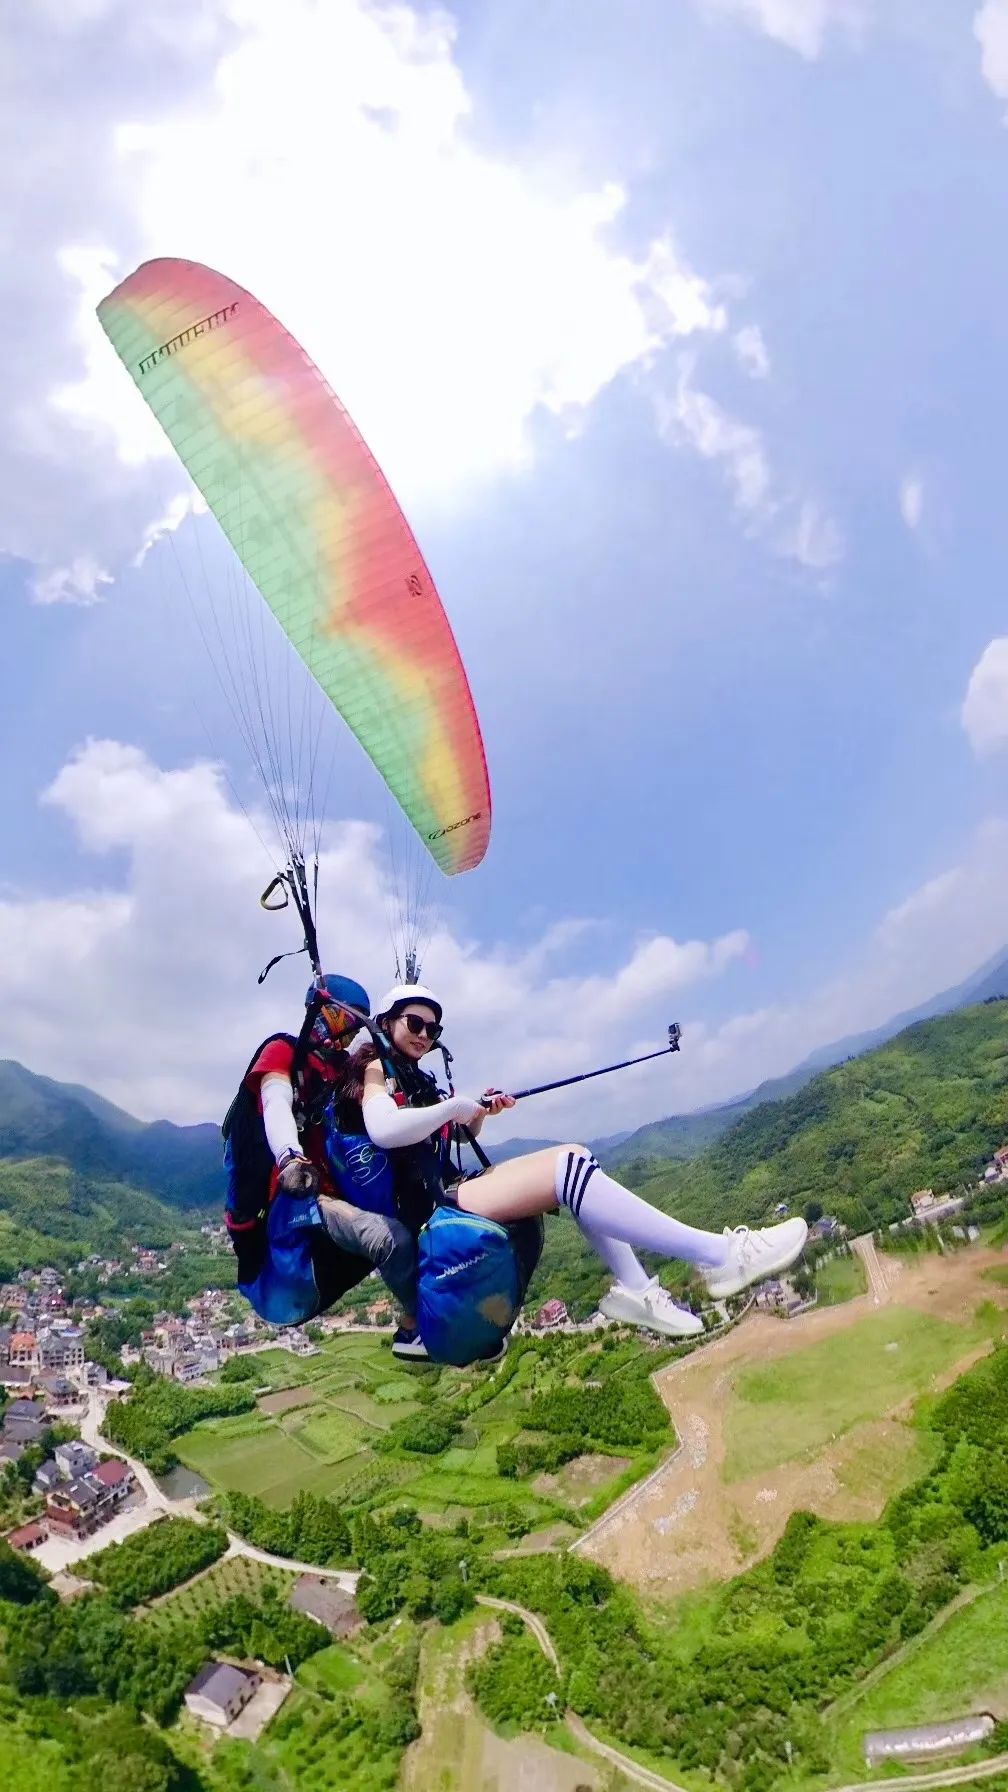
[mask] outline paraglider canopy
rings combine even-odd
[[[489,841],[491,806],[485,756],[469,685],[448,620],[416,541],[374,457],[319,369],[271,313],[236,282],[194,261],[161,258],[144,264],[102,301],[97,314],[114,347],[294,648],[376,766],[435,863],[449,876],[479,864]],[[287,839],[288,872],[303,864],[303,838],[280,816]],[[301,908],[293,878],[281,874]]]

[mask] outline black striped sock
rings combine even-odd
[[[580,1153],[568,1152],[558,1163],[556,1177],[556,1189],[558,1204],[566,1206],[575,1218],[578,1216],[586,1188],[592,1176],[599,1167],[593,1156]]]

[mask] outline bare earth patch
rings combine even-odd
[[[292,1387],[260,1397],[257,1404],[259,1410],[271,1416],[283,1413],[294,1408],[318,1403],[318,1391],[307,1385],[299,1387]]]
[[[727,1335],[664,1371],[656,1381],[683,1446],[664,1474],[589,1544],[586,1551],[616,1576],[665,1596],[732,1576],[769,1553],[793,1511],[806,1509],[836,1520],[876,1519],[890,1494],[922,1471],[928,1458],[928,1442],[908,1424],[913,1402],[904,1400],[884,1415],[858,1425],[825,1446],[813,1460],[783,1462],[750,1478],[725,1485],[726,1423],[730,1423],[736,1376],[746,1369],[766,1366],[816,1342],[846,1332],[890,1304],[915,1308],[935,1318],[967,1324],[993,1288],[982,1272],[1005,1259],[1002,1252],[976,1249],[938,1258],[904,1261],[879,1254],[880,1275],[866,1294],[840,1306],[815,1310],[788,1322],[754,1313]],[[948,1384],[990,1348],[978,1344],[964,1336],[962,1359],[934,1380],[936,1389]]]
[[[560,1499],[569,1506],[577,1508],[587,1505],[598,1488],[617,1478],[629,1465],[630,1459],[586,1453],[565,1464],[556,1473],[542,1473],[532,1482],[533,1491],[541,1496]]]

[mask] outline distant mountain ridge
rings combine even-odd
[[[0,1060],[0,1159],[50,1158],[62,1161],[79,1174],[128,1183],[177,1208],[218,1208],[223,1198],[220,1131],[214,1123],[178,1127],[169,1121],[142,1122],[82,1085],[63,1083],[31,1071],[14,1060]],[[1008,997],[1008,952],[1007,948],[979,968],[969,979],[877,1028],[818,1050],[786,1076],[768,1080],[733,1100],[689,1113],[656,1120],[628,1134],[620,1133],[591,1142],[600,1160],[638,1176],[660,1162],[686,1162],[714,1143],[755,1108],[791,1098],[824,1069],[882,1045],[912,1024],[1002,996]],[[507,1139],[491,1151],[501,1161],[554,1142],[547,1139]]]
[[[177,1207],[219,1206],[223,1197],[220,1130],[212,1124],[179,1127],[167,1121],[143,1123],[84,1087],[62,1083],[30,1071],[14,1060],[0,1060],[0,1159],[47,1158],[59,1159],[81,1174],[130,1183]]]

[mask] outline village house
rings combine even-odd
[[[64,1477],[55,1459],[51,1458],[41,1464],[34,1477],[32,1485],[34,1492],[38,1494],[48,1494],[63,1481]]]
[[[241,1669],[224,1662],[210,1661],[199,1671],[186,1690],[184,1697],[185,1706],[192,1715],[219,1728],[227,1727],[251,1699],[261,1684],[261,1676],[253,1671]]]
[[[0,1384],[9,1392],[29,1392],[33,1382],[33,1371],[30,1367],[8,1364],[0,1365]]]
[[[7,1407],[3,1415],[3,1434],[6,1439],[29,1444],[37,1442],[45,1429],[44,1405],[32,1399],[16,1398]]]
[[[9,1361],[9,1354],[12,1332],[10,1327],[0,1327],[0,1365],[6,1365]]]
[[[931,1224],[950,1217],[960,1212],[964,1205],[964,1197],[936,1196],[933,1190],[929,1188],[914,1192],[909,1199],[914,1223],[922,1225]]]
[[[64,1481],[72,1481],[94,1469],[98,1462],[98,1454],[91,1446],[76,1439],[57,1445],[54,1450],[54,1458]]]
[[[73,1539],[90,1536],[111,1518],[128,1497],[133,1485],[133,1476],[127,1465],[116,1459],[101,1464],[92,1471],[70,1481],[61,1481],[47,1496],[45,1521],[51,1535]]]
[[[758,1309],[776,1314],[783,1317],[790,1317],[802,1309],[805,1303],[789,1282],[773,1279],[763,1283],[756,1289],[755,1304]]]
[[[40,1368],[44,1371],[49,1370],[65,1372],[83,1367],[85,1358],[83,1336],[77,1328],[64,1326],[60,1329],[49,1330],[39,1338],[38,1352]]]
[[[126,1462],[116,1458],[103,1460],[93,1472],[93,1479],[101,1484],[107,1491],[112,1508],[116,1508],[124,1503],[134,1488],[135,1480],[132,1470]]]
[[[9,1349],[9,1366],[33,1368],[38,1364],[37,1338],[33,1332],[25,1330],[18,1330],[11,1335]]]
[[[1002,1181],[1008,1179],[1008,1145],[999,1148],[994,1154],[993,1160],[987,1165],[983,1173],[983,1180],[987,1182]]]
[[[343,1639],[353,1635],[362,1625],[363,1620],[358,1610],[354,1594],[344,1589],[333,1578],[302,1573],[291,1590],[289,1600],[292,1608],[327,1628],[334,1638]]]
[[[46,1540],[47,1533],[43,1524],[34,1521],[17,1528],[6,1534],[5,1540],[12,1549],[21,1552],[29,1552]]]
[[[841,1226],[834,1216],[823,1215],[809,1226],[809,1239],[814,1240],[822,1240],[833,1239],[847,1229]]]
[[[199,1380],[204,1372],[198,1357],[185,1355],[177,1358],[173,1362],[171,1374],[177,1381],[186,1384]]]
[[[551,1329],[566,1323],[568,1319],[568,1312],[565,1304],[562,1300],[554,1298],[546,1302],[538,1311],[535,1317],[534,1324],[537,1329],[544,1330]]]
[[[66,1483],[61,1482],[47,1498],[45,1517],[50,1534],[66,1539],[76,1539],[89,1536],[103,1523],[104,1490],[92,1482],[89,1476]]]
[[[76,1386],[65,1376],[61,1374],[42,1375],[40,1384],[45,1393],[47,1408],[52,1407],[58,1408],[76,1404],[79,1396]]]

